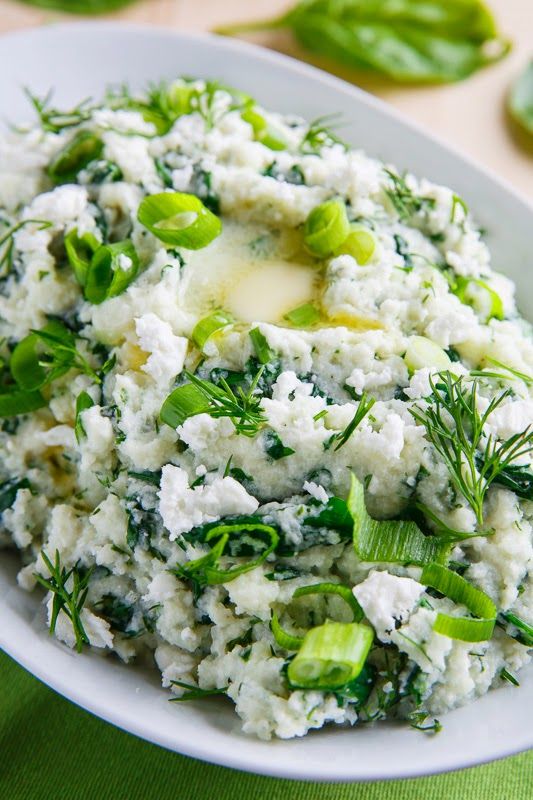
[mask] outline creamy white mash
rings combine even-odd
[[[2,343],[0,545],[21,550],[20,585],[31,591],[45,584],[48,624],[66,645],[111,650],[126,662],[151,653],[170,697],[187,698],[220,692],[232,700],[245,732],[264,738],[303,736],[310,728],[395,717],[435,730],[433,718],[519,676],[533,645],[531,425],[533,421],[533,341],[530,327],[516,311],[512,282],[491,268],[489,251],[464,202],[452,190],[416,178],[348,147],[319,125],[265,111],[240,93],[200,82],[178,81],[137,97],[124,90],[66,113],[38,105],[39,121],[0,138],[0,332]],[[166,192],[160,213],[149,197]],[[147,223],[140,207],[159,217]]]

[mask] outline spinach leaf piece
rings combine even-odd
[[[376,72],[398,82],[447,82],[463,79],[480,68],[505,56],[511,46],[499,33],[492,15],[481,0],[301,0],[298,4],[286,14],[273,20],[219,28],[217,32],[228,35],[260,29],[289,28],[304,47],[341,65]]]
[[[518,78],[512,87],[508,100],[508,109],[513,119],[529,134],[533,136],[533,60],[531,60],[527,67]]]

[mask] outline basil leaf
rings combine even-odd
[[[533,136],[533,60],[531,60],[528,66],[519,77],[514,84],[511,90],[508,101],[508,109],[513,119],[529,134]]]
[[[447,82],[463,79],[478,69],[503,57],[508,53],[511,45],[500,36],[490,12],[480,0],[302,0],[284,16],[271,21],[219,28],[217,32],[228,35],[257,29],[289,28],[301,44],[312,52],[345,66],[377,72],[399,82]]]
[[[22,0],[28,4],[43,8],[50,9],[79,14],[96,14],[105,13],[119,8],[133,2],[133,0]]]

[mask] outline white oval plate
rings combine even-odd
[[[31,116],[20,87],[27,86],[39,94],[55,88],[54,100],[60,105],[99,95],[107,84],[127,81],[136,88],[150,81],[185,74],[218,79],[248,92],[271,109],[300,114],[309,119],[340,110],[346,123],[342,136],[376,156],[455,188],[467,201],[481,224],[489,231],[495,266],[517,280],[523,311],[533,319],[533,296],[529,272],[533,212],[508,186],[438,142],[369,95],[340,80],[288,58],[243,43],[206,36],[191,36],[155,29],[96,23],[51,26],[0,38],[0,104],[3,116],[15,121]],[[471,705],[446,715],[443,732],[431,738],[405,727],[385,724],[350,729],[330,727],[299,740],[262,742],[241,734],[238,720],[229,703],[214,700],[201,703],[169,704],[168,693],[159,688],[158,671],[125,665],[93,653],[77,655],[48,636],[39,594],[29,595],[16,586],[17,558],[3,551],[0,560],[0,646],[37,677],[69,699],[106,720],[141,737],[187,755],[236,768],[280,777],[333,781],[368,780],[415,776],[460,768],[505,756],[532,747],[533,669],[522,675],[521,689],[510,687],[491,692]]]

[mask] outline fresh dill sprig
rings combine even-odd
[[[401,221],[406,221],[416,213],[427,207],[433,207],[435,204],[435,199],[416,195],[408,186],[405,179],[405,174],[401,176],[388,169],[384,169],[385,173],[390,179],[391,185],[385,188],[385,192],[396,210]]]
[[[175,680],[171,680],[171,684],[185,690],[181,696],[170,698],[169,702],[181,702],[203,698],[209,696],[224,695],[229,687],[226,687],[218,689],[203,689],[197,686],[181,681]]]
[[[325,444],[325,449],[327,450],[333,447],[336,452],[345,445],[359,425],[375,403],[375,399],[369,397],[363,392],[357,409],[352,419],[343,431],[333,434]]]
[[[340,116],[339,112],[318,117],[310,122],[307,130],[300,143],[299,148],[300,152],[304,154],[318,154],[323,147],[330,147],[336,143],[347,149],[347,145],[332,131],[332,126],[339,123]]]
[[[426,409],[415,406],[410,413],[426,430],[427,437],[445,462],[454,484],[472,508],[480,525],[483,521],[483,503],[488,489],[501,473],[519,459],[533,452],[533,430],[531,426],[503,441],[498,441],[491,433],[488,437],[483,430],[490,416],[512,393],[508,389],[492,399],[484,412],[480,413],[477,406],[478,390],[477,378],[468,386],[462,377],[457,378],[448,372],[441,372],[436,383],[430,377],[431,393]]]
[[[262,365],[253,378],[248,388],[244,390],[242,386],[232,388],[224,377],[217,384],[201,379],[191,373],[185,373],[190,383],[197,387],[208,401],[210,406],[204,412],[215,418],[228,417],[232,422],[238,434],[254,437],[267,419],[261,408],[262,396],[257,393],[257,387],[266,366]]]
[[[507,375],[489,370],[485,368],[478,370],[473,370],[469,373],[474,377],[491,378],[503,381],[509,382],[515,379],[523,381],[528,386],[533,386],[533,377],[513,368],[498,360],[487,356],[486,361],[510,374]]]
[[[408,716],[408,720],[411,727],[415,729],[426,733],[437,734],[442,730],[442,725],[438,719],[432,718],[424,711],[413,711]]]
[[[100,384],[102,379],[76,347],[74,336],[65,329],[65,334],[57,334],[42,330],[32,330],[31,335],[37,336],[47,351],[38,356],[38,365],[47,371],[46,383],[50,382],[63,374],[69,369],[75,369],[89,376],[95,383]],[[107,364],[102,368],[105,373]]]
[[[50,633],[54,634],[59,613],[63,611],[71,621],[76,641],[76,649],[80,653],[84,644],[91,644],[84,627],[81,618],[81,613],[84,607],[87,596],[92,569],[88,570],[82,574],[76,565],[69,570],[62,566],[59,551],[56,551],[54,564],[43,550],[41,556],[50,574],[50,578],[45,578],[37,573],[33,574],[38,583],[53,594],[53,603],[50,621]]]
[[[0,277],[4,277],[11,271],[13,264],[14,240],[14,234],[28,224],[34,224],[38,226],[37,230],[42,230],[46,228],[51,227],[52,223],[46,220],[26,219],[10,226],[0,236]]]
[[[87,98],[72,109],[65,111],[58,110],[50,105],[52,94],[51,90],[44,98],[40,98],[31,93],[29,89],[25,88],[24,91],[36,113],[39,118],[40,124],[43,130],[53,133],[58,133],[67,128],[74,127],[88,120],[91,116],[94,107],[90,105],[91,99]]]

